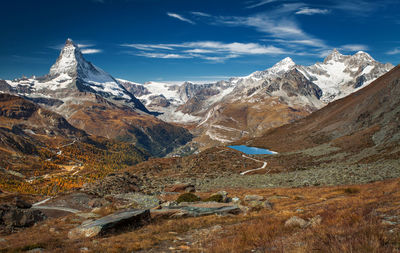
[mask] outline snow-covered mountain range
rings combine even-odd
[[[198,84],[187,82],[180,84],[149,82],[142,84],[114,78],[109,74],[85,60],[79,48],[72,40],[68,39],[57,60],[47,76],[0,81],[0,91],[23,96],[59,113],[76,126],[95,134],[106,135],[106,132],[94,126],[97,120],[90,127],[82,117],[82,109],[85,116],[93,114],[86,108],[94,108],[93,103],[109,104],[116,110],[127,108],[143,115],[148,115],[150,111],[155,112],[158,118],[164,121],[190,125],[193,133],[197,136],[197,141],[206,145],[231,142],[241,138],[257,136],[270,129],[303,117],[335,100],[361,89],[394,67],[390,64],[383,64],[376,61],[367,53],[359,52],[353,55],[342,55],[335,49],[322,61],[310,66],[297,65],[291,58],[287,57],[266,70],[255,72],[243,77],[234,77],[227,80],[212,83]],[[126,131],[115,133],[115,135],[127,135]],[[120,118],[126,123],[126,119]]]
[[[297,65],[292,59],[288,57],[277,63],[272,67],[263,71],[257,71],[247,76],[241,77],[235,77],[228,80],[205,84],[195,84],[186,82],[179,85],[155,82],[140,84],[118,79],[123,86],[136,96],[149,110],[163,113],[159,117],[165,121],[194,124],[202,135],[207,135],[209,139],[220,142],[230,142],[242,137],[258,135],[270,128],[278,126],[309,114],[333,101],[346,96],[362,88],[394,67],[390,64],[383,64],[376,61],[367,53],[360,51],[353,55],[343,55],[335,49],[322,61],[310,66]]]

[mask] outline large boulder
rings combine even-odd
[[[226,203],[208,202],[204,202],[202,203],[182,203],[179,205],[173,205],[164,207],[161,209],[157,209],[151,210],[151,214],[153,218],[169,218],[190,217],[195,217],[211,215],[222,215],[237,214],[241,213],[241,209],[236,205]]]
[[[112,194],[116,194],[132,192],[140,192],[140,185],[142,185],[142,181],[134,175],[128,172],[122,173],[114,173],[107,176],[103,179],[99,180],[94,183],[83,186],[83,191],[92,194],[102,197],[106,195]]]
[[[0,225],[2,225],[10,228],[15,227],[28,227],[33,225],[37,222],[44,220],[46,217],[40,210],[30,209],[23,209],[7,205],[1,205],[0,208]]]
[[[304,228],[308,226],[309,224],[310,223],[300,217],[294,216],[293,216],[285,222],[285,226],[288,227],[297,227]]]
[[[131,228],[136,228],[144,225],[150,222],[150,211],[148,210],[129,209],[125,209],[101,218],[95,221],[87,222],[76,228],[72,230],[68,233],[68,237],[71,239],[85,238],[92,237],[99,235],[103,235],[113,231],[117,231],[128,227]]]
[[[32,205],[26,201],[21,199],[17,197],[14,200],[15,203],[14,203],[17,208],[26,209],[28,209],[32,207]]]
[[[180,184],[170,185],[165,187],[164,191],[167,192],[195,192],[195,186],[193,184],[185,183],[178,183]]]

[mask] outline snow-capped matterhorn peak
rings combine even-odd
[[[119,95],[124,96],[128,98],[125,93],[125,89],[109,74],[104,71],[98,67],[87,61],[83,56],[77,44],[74,43],[71,39],[67,39],[65,44],[58,58],[55,63],[50,69],[49,76],[52,78],[59,76],[63,76],[67,75],[72,78],[76,78],[82,81],[88,85],[95,90],[108,90],[115,95]]]
[[[85,65],[86,62],[82,55],[82,54],[77,44],[75,44],[69,37],[66,41],[64,46],[60,53],[60,54],[56,62],[50,69],[49,75],[54,76],[58,74],[67,74],[70,76],[72,76],[76,74],[77,68],[81,65]]]

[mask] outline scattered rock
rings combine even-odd
[[[192,184],[176,184],[174,185],[166,186],[164,190],[166,192],[195,192],[195,186]]]
[[[237,197],[233,197],[231,200],[232,202],[236,204],[240,204],[241,200],[240,202],[240,198]]]
[[[266,199],[263,203],[263,207],[268,209],[271,210],[273,209],[274,205],[273,203],[267,200]]]
[[[383,220],[382,223],[382,225],[395,225],[398,223],[388,220]]]
[[[116,194],[132,192],[139,192],[142,184],[141,180],[136,176],[128,172],[116,174],[111,174],[107,176],[103,179],[99,180],[94,183],[83,186],[83,191],[102,197],[106,195],[112,194]]]
[[[274,205],[268,200],[264,200],[264,197],[257,195],[246,195],[244,199],[245,203],[249,208],[250,206],[250,210],[254,211],[264,209],[262,208],[266,208],[272,210]]]
[[[152,195],[148,195],[141,193],[122,193],[124,194],[120,194],[114,195],[112,196],[114,200],[117,204],[117,208],[126,208],[145,209],[150,209],[160,205],[160,201],[157,197],[157,196]]]
[[[93,237],[98,235],[102,235],[113,231],[122,229],[126,227],[139,227],[149,222],[150,220],[150,210],[125,209],[117,212],[94,221],[82,225],[72,230],[68,234],[69,239],[75,239],[87,237]]]
[[[97,218],[101,215],[98,215],[98,214],[91,212],[87,213],[76,213],[76,215],[82,218],[87,219]]]
[[[161,207],[165,207],[176,206],[179,204],[175,201],[168,201],[163,203],[162,202]]]
[[[14,203],[17,208],[26,209],[28,209],[32,207],[33,206],[29,203],[23,200],[18,197],[17,197],[14,199]]]
[[[8,242],[7,241],[7,240],[3,238],[0,238],[0,243]]]
[[[153,220],[160,219],[167,219],[173,217],[179,217],[181,212],[181,210],[179,209],[153,209],[151,210],[150,211],[151,215],[151,219],[155,219]]]
[[[4,225],[8,227],[28,227],[33,225],[37,222],[44,220],[46,217],[40,210],[28,209],[24,209],[13,207],[6,205],[1,205],[0,208],[0,225]]]
[[[228,197],[228,193],[225,191],[219,191],[217,194],[222,196],[222,201],[223,203],[227,203],[231,201],[232,200]]]
[[[203,202],[201,203],[193,203],[195,204],[187,203],[182,203],[182,205],[165,207],[161,209],[157,209],[151,210],[151,215],[153,219],[162,218],[169,218],[192,217],[196,217],[216,214],[221,215],[236,214],[240,214],[241,210],[238,205],[233,205],[224,203],[210,202]]]
[[[310,224],[305,220],[296,216],[293,216],[285,222],[285,226],[290,227],[297,227],[304,228],[308,226]]]
[[[36,249],[32,249],[28,251],[25,252],[29,253],[37,253],[44,252],[44,249],[42,248],[34,248]]]
[[[319,215],[316,216],[311,219],[310,219],[309,224],[312,228],[313,227],[320,225],[322,221],[322,217]]]
[[[218,232],[223,230],[223,227],[220,225],[216,225],[211,228],[211,232]]]
[[[241,209],[236,205],[232,205],[223,203],[208,202],[204,202],[202,203],[188,204],[188,205],[180,207],[180,209],[187,212],[188,216],[195,217],[208,215],[217,214],[222,215],[233,214],[237,214],[241,213]]]
[[[250,201],[246,202],[247,206],[250,207],[250,210],[255,211],[260,210],[265,208],[271,210],[273,209],[273,203],[272,203],[267,200],[265,201]]]
[[[244,201],[248,202],[253,201],[260,201],[264,200],[264,197],[257,195],[247,195],[244,197]]]
[[[88,202],[88,206],[92,208],[102,207],[110,204],[110,202],[103,198],[96,198],[94,199],[93,199]]]

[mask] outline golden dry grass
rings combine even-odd
[[[20,250],[31,245],[40,245],[50,252],[77,252],[81,247],[86,247],[92,252],[148,252],[175,252],[179,250],[187,252],[333,252],[400,252],[400,225],[390,225],[382,223],[384,217],[397,216],[400,223],[400,179],[396,179],[362,185],[326,187],[253,189],[226,189],[231,197],[238,196],[242,199],[245,195],[254,194],[263,196],[275,205],[273,210],[262,210],[234,216],[212,216],[192,218],[162,220],[156,220],[144,227],[134,230],[129,230],[98,238],[72,241],[67,239],[68,230],[81,223],[73,216],[45,221],[39,225],[9,236],[4,236],[8,243],[0,243],[0,248],[5,252],[15,250]],[[308,220],[318,215],[322,216],[322,221],[320,225],[305,228],[284,226],[285,221],[294,215]],[[202,197],[210,196],[211,192],[198,194]],[[49,232],[52,227],[58,232]]]

